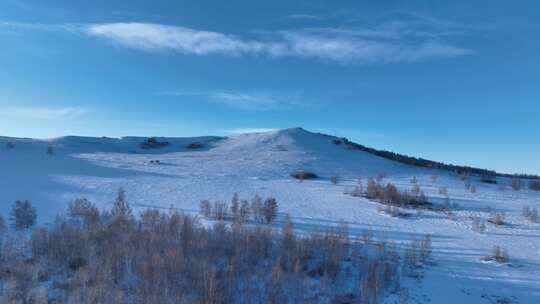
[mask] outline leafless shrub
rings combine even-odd
[[[530,182],[529,180],[528,186],[530,190],[536,191],[540,191],[540,181],[536,180],[531,180]]]
[[[492,212],[487,220],[488,222],[493,224],[497,226],[502,226],[506,224],[505,219],[505,214],[503,213],[493,212],[493,214]]]
[[[417,184],[418,182],[418,180],[416,176],[412,176],[414,177],[409,181],[413,184]]]
[[[476,194],[476,187],[473,185],[472,184],[469,188],[469,191],[474,194],[475,192]]]
[[[522,186],[522,182],[521,179],[515,178],[513,179],[512,179],[510,184],[512,188],[514,191],[518,191],[521,190]]]
[[[480,233],[484,233],[486,228],[485,221],[486,220],[480,217],[472,217],[472,230],[477,232]]]
[[[364,195],[364,189],[363,185],[362,180],[358,180],[358,181],[357,185],[353,187],[349,194],[354,197],[360,197]]]
[[[332,184],[337,185],[339,181],[339,176],[335,175],[331,177],[330,180]]]
[[[52,225],[34,229],[30,238],[21,239],[21,254],[14,253],[8,247],[0,246],[0,285],[2,289],[0,302],[6,303],[177,303],[311,303],[322,298],[337,299],[344,294],[349,302],[360,302],[367,298],[370,304],[380,300],[391,291],[400,290],[401,271],[404,261],[410,261],[416,271],[427,264],[431,250],[431,240],[427,238],[415,242],[413,253],[406,260],[400,257],[393,244],[382,240],[373,243],[371,233],[366,231],[362,245],[350,240],[347,224],[342,223],[337,226],[314,230],[310,235],[296,234],[291,218],[286,216],[281,231],[258,225],[243,226],[238,220],[230,225],[220,220],[212,227],[201,226],[196,218],[173,211],[166,213],[151,209],[142,212],[139,217],[131,217],[125,196],[119,195],[112,211],[101,211],[94,225],[81,225],[72,219],[82,217],[94,207],[89,201],[72,202],[68,217],[61,217]],[[272,199],[265,199],[263,205],[264,210],[272,209]],[[127,225],[118,225],[117,218],[131,218]],[[238,214],[245,203],[240,199]]]
[[[51,146],[47,146],[46,150],[46,154],[49,155],[53,155],[54,153],[54,148]]]
[[[15,145],[11,142],[7,142],[6,145],[6,149],[14,149],[15,147]]]
[[[70,218],[74,220],[88,225],[98,223],[100,215],[99,210],[96,206],[85,198],[77,199],[71,202],[68,206],[68,214]]]
[[[398,207],[396,207],[391,205],[387,205],[383,207],[379,207],[378,210],[381,214],[382,213],[389,215],[393,217],[405,217],[409,216],[409,214],[404,212]]]
[[[522,215],[528,220],[531,222],[536,223],[540,222],[540,220],[537,208],[534,207],[532,208],[528,206],[524,206],[522,211]]]
[[[212,218],[216,220],[225,220],[228,214],[228,209],[229,209],[227,204],[223,202],[214,202],[214,204],[212,208]]]
[[[430,235],[426,235],[420,240],[413,238],[409,243],[405,251],[404,261],[403,268],[404,273],[410,276],[418,277],[419,275],[418,270],[424,267],[429,264],[430,259],[432,251],[432,243]]]
[[[385,172],[379,172],[376,176],[375,178],[377,182],[381,182],[383,179],[387,177],[387,173]]]
[[[438,192],[441,195],[447,196],[448,195],[448,191],[447,187],[439,187]]]
[[[499,263],[504,264],[509,262],[509,256],[506,249],[502,248],[499,246],[494,246],[493,249],[492,254],[489,256],[483,257],[482,260],[487,261],[493,261]]]
[[[28,200],[23,201],[16,201],[13,206],[11,211],[10,218],[11,223],[14,228],[18,230],[24,230],[28,229],[32,227],[36,224],[37,215],[36,210]]]
[[[315,174],[315,173],[303,170],[301,170],[291,173],[291,176],[301,181],[303,181],[307,179],[315,179],[319,177]]]
[[[436,175],[432,175],[431,174],[430,179],[432,183],[437,183],[438,179],[438,176]]]

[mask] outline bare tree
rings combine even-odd
[[[272,223],[275,219],[277,217],[278,209],[278,204],[275,198],[269,198],[265,200],[264,205],[264,218],[266,223]]]
[[[37,215],[36,210],[28,200],[22,201],[16,201],[13,206],[11,211],[10,218],[13,227],[18,230],[24,230],[28,229],[32,227],[36,224]]]
[[[210,201],[206,200],[202,200],[199,205],[199,210],[201,214],[202,215],[207,218],[210,218],[212,213],[212,210]]]
[[[118,221],[127,222],[133,219],[133,212],[131,207],[127,199],[125,190],[123,188],[119,188],[116,199],[111,210],[111,214],[114,219]]]
[[[521,190],[522,186],[522,182],[521,179],[515,178],[511,180],[511,186],[513,190],[517,191]]]

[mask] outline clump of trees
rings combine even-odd
[[[401,207],[419,207],[431,205],[426,196],[417,183],[413,187],[411,191],[400,191],[396,186],[391,183],[384,184],[377,182],[374,178],[369,178],[367,184],[366,191],[361,195],[369,199],[375,200],[381,203]]]
[[[333,227],[317,229],[308,234],[297,234],[290,219],[286,217],[281,229],[271,229],[265,226],[218,221],[211,227],[201,225],[197,218],[174,211],[164,212],[148,209],[135,216],[124,191],[119,191],[111,210],[100,210],[92,203],[84,198],[71,202],[66,214],[61,216],[51,225],[33,228],[28,238],[13,238],[14,246],[0,246],[0,303],[270,303],[333,303],[345,296],[350,302],[379,303],[391,292],[400,291],[402,278],[422,269],[427,263],[431,249],[431,242],[429,238],[407,244],[408,252],[402,257],[392,243],[371,238],[369,243],[358,243],[350,238],[347,226],[343,224]],[[237,207],[241,211],[242,202]]]
[[[228,220],[236,222],[245,223],[251,220],[257,223],[261,223],[270,224],[277,218],[279,207],[277,200],[271,197],[263,199],[257,195],[253,197],[250,201],[242,199],[240,199],[237,193],[235,193],[230,204],[217,201],[212,203],[208,200],[201,201],[199,207],[200,214],[206,218],[214,220]]]

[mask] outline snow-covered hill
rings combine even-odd
[[[413,288],[412,303],[540,303],[540,224],[526,221],[521,214],[523,206],[540,207],[540,194],[526,189],[519,191],[501,189],[500,185],[484,184],[473,178],[472,183],[476,188],[475,194],[466,189],[462,180],[451,172],[409,166],[334,143],[336,138],[296,128],[270,132],[243,134],[228,138],[210,137],[188,138],[157,138],[157,142],[168,142],[169,146],[145,150],[140,146],[148,138],[132,137],[117,139],[107,138],[65,137],[46,141],[28,139],[0,138],[0,213],[6,217],[13,202],[18,199],[28,199],[36,206],[42,222],[52,221],[57,213],[64,211],[68,202],[76,198],[85,197],[103,207],[109,206],[120,186],[125,189],[133,206],[138,207],[178,208],[186,212],[197,212],[199,201],[205,199],[229,201],[235,192],[246,198],[258,195],[276,197],[280,205],[280,212],[290,214],[299,230],[310,230],[316,225],[333,225],[341,221],[347,222],[353,235],[371,228],[377,236],[399,241],[424,234],[433,234],[435,265],[429,270],[422,284]],[[434,203],[441,203],[443,197],[439,190],[446,187],[452,203],[459,204],[452,216],[434,211],[411,212],[408,218],[393,218],[378,212],[378,203],[344,194],[359,181],[382,173],[386,175],[383,182],[392,182],[402,189],[412,188],[411,179],[416,177],[421,188]],[[485,233],[474,232],[472,217],[489,217],[490,211],[504,212],[509,225],[499,227],[488,224]],[[488,255],[495,245],[507,248],[511,259],[509,266],[481,262],[481,257]],[[296,170],[307,170],[318,174],[318,179],[299,182],[289,176]],[[333,184],[330,180],[332,176],[339,176],[339,184]],[[499,183],[509,183],[504,178]]]

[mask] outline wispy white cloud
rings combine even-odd
[[[185,54],[202,55],[218,54],[239,56],[244,55],[267,55],[273,57],[288,57],[309,58],[342,63],[376,63],[413,62],[427,59],[453,57],[471,54],[472,50],[450,44],[440,38],[427,35],[420,35],[419,32],[398,30],[394,28],[358,29],[338,29],[334,28],[290,30],[269,33],[260,36],[255,39],[248,39],[213,31],[202,31],[183,27],[146,23],[106,23],[88,25],[83,28],[83,32],[89,35],[107,39],[125,47],[149,51],[154,50],[167,50]],[[414,34],[416,39],[406,39]]]
[[[27,107],[4,107],[0,115],[0,116],[18,119],[50,120],[65,119],[72,119],[77,117],[85,113],[84,109],[77,107],[45,107],[29,106]]]
[[[285,16],[285,18],[290,19],[309,20],[320,20],[324,19],[323,17],[309,14],[293,14]]]
[[[272,128],[234,128],[236,129],[225,130],[225,133],[234,135],[238,134],[255,133],[270,132],[279,130],[280,129]]]
[[[174,97],[197,96],[206,98],[208,101],[225,105],[239,109],[247,110],[262,111],[281,109],[285,109],[295,107],[302,107],[306,104],[306,100],[298,95],[300,94],[291,94],[264,92],[250,92],[228,91],[191,92],[187,91],[161,91],[156,94],[162,96]]]
[[[415,62],[424,60],[464,56],[474,52],[470,49],[448,42],[446,38],[460,34],[456,26],[447,24],[442,21],[417,17],[414,22],[399,20],[388,21],[372,26],[337,28],[308,28],[268,32],[260,31],[241,36],[213,31],[199,30],[185,27],[159,24],[134,22],[128,23],[74,24],[51,25],[47,24],[31,24],[12,22],[0,22],[0,28],[23,30],[61,31],[80,33],[88,36],[101,38],[127,48],[149,51],[164,51],[201,56],[208,55],[247,56],[266,56],[274,58],[290,57],[308,59],[313,59],[344,64],[366,64]],[[235,100],[243,99],[236,95]],[[223,99],[229,99],[227,95]]]

